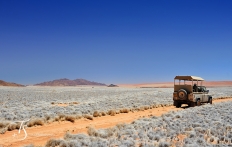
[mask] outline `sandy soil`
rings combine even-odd
[[[162,82],[160,83],[147,83],[131,84],[118,84],[118,86],[123,87],[132,88],[136,88],[145,87],[143,88],[152,87],[167,88],[173,87],[174,83],[172,82]],[[227,86],[231,87],[232,85],[232,81],[204,81],[203,84],[204,86],[209,87],[224,87],[222,86],[229,87]]]
[[[142,117],[159,116],[168,112],[172,111],[176,111],[185,109],[187,107],[183,106],[182,108],[176,108],[173,106],[169,106],[167,107],[162,107],[150,109],[143,111],[124,113],[118,114],[114,116],[104,116],[95,118],[92,120],[85,119],[83,118],[79,120],[76,120],[75,123],[67,122],[68,121],[60,122],[56,122],[42,126],[30,127],[32,128],[26,128],[27,136],[26,140],[21,140],[24,138],[25,134],[22,129],[19,135],[18,130],[10,131],[8,131],[4,134],[0,134],[0,147],[3,146],[7,146],[16,147],[31,144],[37,145],[37,146],[41,145],[45,145],[45,144],[49,139],[54,138],[58,139],[63,137],[65,133],[69,131],[69,132],[74,134],[81,133],[87,133],[87,130],[89,126],[93,127],[97,129],[104,128],[109,128],[121,123],[130,123],[135,120]],[[232,101],[232,99],[218,99],[213,101],[213,103],[221,102],[226,101]]]

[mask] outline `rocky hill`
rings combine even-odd
[[[0,81],[0,86],[10,86],[19,87],[23,87],[25,86],[20,84],[8,82],[1,80]]]
[[[91,85],[102,86],[106,86],[106,84],[94,82],[83,79],[79,79],[71,80],[65,78],[63,79],[59,79],[51,81],[40,83],[34,85],[37,86],[71,86],[86,85]]]

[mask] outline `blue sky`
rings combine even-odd
[[[232,80],[232,1],[228,0],[221,1],[211,0],[148,0],[144,1],[104,0],[97,1],[83,0],[70,0],[66,1],[54,0],[23,0],[19,1],[7,0],[0,0],[0,79],[13,82],[25,84],[33,84],[45,81],[63,78],[75,79],[80,78],[109,84],[153,82],[173,81],[174,76],[179,75],[192,75],[201,76],[208,81],[223,80]]]

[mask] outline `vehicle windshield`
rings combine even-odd
[[[207,91],[205,86],[198,86],[198,92],[206,92]]]

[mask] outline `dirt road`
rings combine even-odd
[[[165,107],[162,107],[150,109],[143,111],[125,113],[121,113],[114,116],[108,116],[110,115],[95,118],[92,120],[85,119],[83,118],[75,121],[75,123],[67,122],[68,121],[60,122],[56,122],[42,126],[38,126],[29,128],[26,129],[27,136],[26,139],[22,140],[24,138],[25,134],[22,129],[22,131],[18,135],[18,130],[10,131],[8,131],[4,134],[0,134],[0,147],[4,146],[15,147],[31,144],[33,144],[37,146],[42,145],[40,146],[45,145],[45,144],[49,139],[54,138],[62,138],[66,132],[70,131],[69,132],[74,134],[81,133],[86,133],[89,126],[96,128],[96,129],[113,127],[114,126],[121,123],[130,123],[135,120],[142,117],[156,116],[160,116],[170,111],[184,110],[182,109],[184,108],[176,108],[173,106],[169,106]],[[232,101],[232,99],[218,99],[213,101],[213,103],[215,103],[225,101]]]

